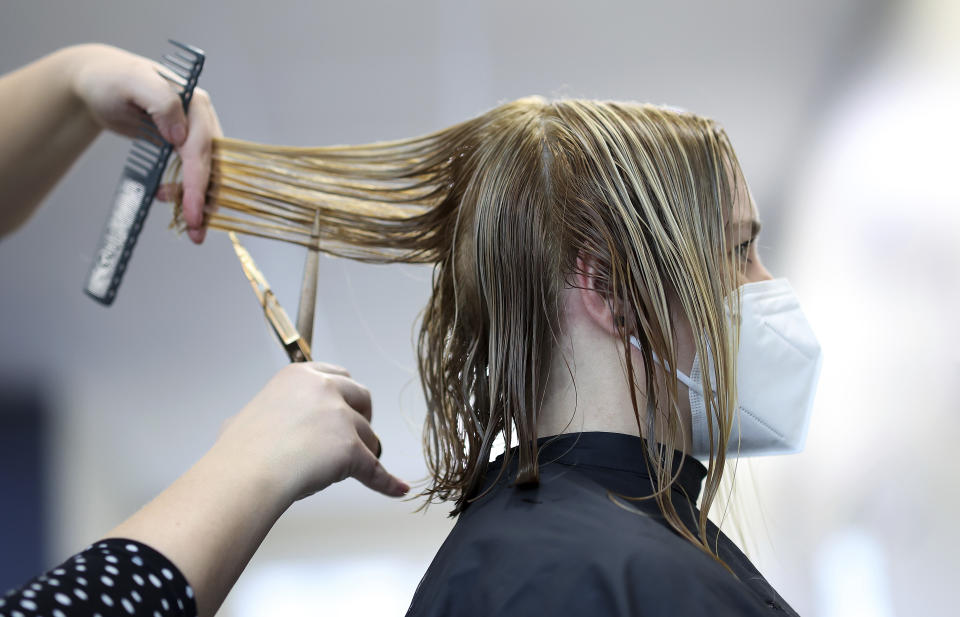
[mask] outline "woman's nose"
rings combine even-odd
[[[752,268],[748,268],[747,275],[748,282],[756,282],[772,280],[774,278],[762,263],[755,263]]]

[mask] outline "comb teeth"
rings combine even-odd
[[[141,174],[144,178],[152,176],[154,170],[169,153],[171,146],[160,136],[155,127],[149,120],[145,119],[140,124],[139,130],[126,159],[127,166],[132,170]]]
[[[187,80],[183,78],[176,74],[170,74],[163,71],[157,70],[157,73],[162,77],[171,83],[181,88],[185,87],[187,84]]]
[[[192,70],[192,62],[188,60],[168,54],[164,54],[162,58],[164,63],[167,67],[185,80],[189,78]]]
[[[130,151],[127,160],[128,164],[142,168],[143,171],[149,171],[156,161],[156,157],[150,157],[134,149]]]
[[[136,150],[143,155],[155,159],[161,153],[161,149],[154,144],[143,140],[135,140],[133,143],[132,150]]]
[[[186,83],[194,79],[202,66],[205,55],[203,51],[188,45],[183,44],[173,40],[168,40],[171,44],[178,48],[173,54],[164,54],[162,57],[162,63]]]
[[[185,109],[189,108],[190,101],[205,59],[205,53],[199,49],[171,39],[170,43],[177,48],[173,53],[163,54],[161,61],[165,69],[169,70],[169,74],[165,71],[160,72],[161,76],[180,88],[182,101]]]
[[[167,41],[190,56],[191,62],[205,57],[205,52],[198,48],[171,39]],[[181,52],[177,52],[177,54],[182,56]]]
[[[146,142],[146,143],[158,148],[162,147],[166,142],[158,132],[154,124],[148,121],[142,121],[137,134],[136,140]]]

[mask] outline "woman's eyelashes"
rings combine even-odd
[[[747,263],[751,263],[750,254],[755,239],[749,239],[736,246],[734,250],[735,255],[738,259]]]

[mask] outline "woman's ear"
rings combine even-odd
[[[622,312],[614,312],[611,308],[611,301],[606,290],[602,288],[598,277],[599,271],[596,259],[581,252],[578,256],[576,262],[575,283],[586,314],[597,326],[611,336],[618,337],[620,328],[622,328],[625,322]]]

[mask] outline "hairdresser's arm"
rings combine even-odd
[[[12,231],[25,222],[50,190],[104,128],[129,136],[135,136],[140,118],[151,117],[162,136],[173,144],[183,159],[183,208],[190,238],[200,243],[204,236],[202,208],[208,180],[211,138],[221,135],[219,124],[208,95],[197,89],[186,117],[176,90],[156,72],[163,67],[147,59],[113,47],[97,44],[85,44],[62,49],[0,78],[0,217],[0,236]]]
[[[164,492],[107,536],[134,539],[153,547],[177,565],[195,591],[200,617],[212,617],[273,524],[293,502],[352,475],[372,489],[390,496],[402,496],[410,487],[387,472],[373,454],[378,442],[370,426],[371,403],[368,391],[348,377],[345,370],[319,363],[293,365],[281,371],[247,407],[228,422],[214,447],[195,465]]]

